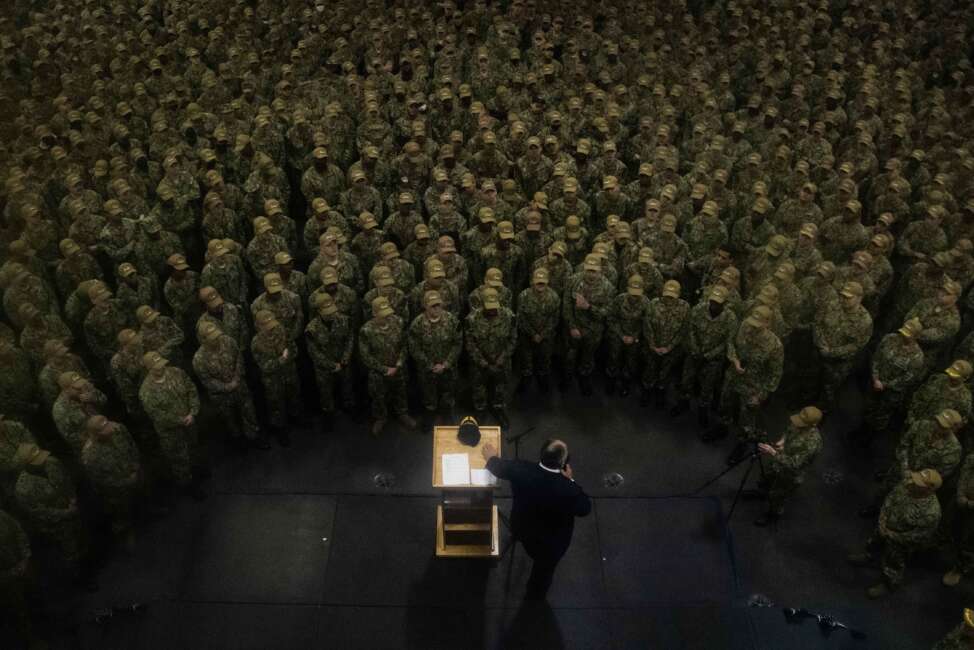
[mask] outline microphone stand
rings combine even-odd
[[[766,478],[765,472],[760,452],[757,448],[757,443],[750,443],[752,447],[750,453],[732,464],[690,494],[695,495],[702,491],[736,468],[747,460],[749,463],[742,477],[727,515],[725,523],[729,524],[745,486],[756,462],[759,467],[762,479]]]
[[[513,551],[516,541],[509,517],[502,511],[498,508],[498,515],[501,522],[508,530],[511,534],[507,542],[500,551],[498,561],[506,555],[510,551],[513,556]],[[536,429],[536,426],[532,426],[517,434],[504,439],[508,443],[513,443],[515,447],[515,459],[519,459],[519,448],[521,440]],[[513,566],[513,557],[512,557],[507,574],[507,582],[508,588],[510,583],[511,570]]]
[[[509,443],[513,443],[515,446],[515,459],[519,459],[519,447],[521,439],[522,439],[537,428],[536,426],[532,426],[520,433],[505,439],[505,442]]]

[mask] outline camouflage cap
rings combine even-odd
[[[119,265],[118,270],[118,275],[123,278],[129,277],[137,273],[137,269],[130,263],[126,262]]]
[[[394,242],[384,242],[379,246],[379,251],[381,259],[386,260],[394,259],[400,256],[397,246]]]
[[[493,209],[488,207],[481,207],[478,212],[478,216],[480,223],[495,223],[496,220]]]
[[[274,257],[274,261],[276,265],[280,266],[292,263],[293,259],[289,253],[285,251],[278,251]]]
[[[144,367],[149,371],[158,371],[164,368],[168,365],[168,360],[156,351],[149,351],[144,354],[142,359]]]
[[[663,215],[660,221],[660,230],[664,232],[675,233],[677,226],[677,218],[673,215],[668,213]]]
[[[549,253],[557,256],[564,257],[567,253],[567,246],[564,242],[560,241],[555,241],[549,248]]]
[[[497,230],[499,238],[508,240],[516,238],[513,224],[509,221],[501,221],[497,226]]]
[[[790,421],[793,426],[798,427],[809,427],[818,425],[823,417],[821,410],[814,406],[806,406],[796,413],[790,416]]]
[[[754,212],[763,215],[767,214],[771,207],[770,201],[766,198],[762,196],[755,201],[752,206],[752,212]]]
[[[318,216],[327,216],[330,210],[330,207],[326,199],[319,197],[313,199],[312,204],[312,208],[314,212]]]
[[[537,267],[533,272],[531,281],[532,285],[542,284],[547,286],[549,283],[549,272],[543,267]]]
[[[430,232],[428,226],[425,224],[419,223],[414,228],[414,235],[417,240],[426,240],[430,238]]]
[[[638,256],[638,262],[643,263],[652,263],[654,260],[654,254],[652,249],[644,246],[639,249]]]
[[[70,388],[81,388],[86,384],[84,377],[75,371],[66,371],[59,374],[57,380],[57,384],[62,390]]]
[[[212,239],[208,242],[207,249],[207,253],[210,259],[215,259],[221,257],[229,252],[223,241],[219,239]]]
[[[382,318],[393,315],[394,311],[388,300],[385,296],[379,296],[372,300],[371,304],[373,316],[376,318]]]
[[[584,258],[583,265],[583,271],[602,271],[602,266],[600,256],[597,254],[589,254]]]
[[[712,200],[708,200],[702,205],[700,212],[703,215],[711,217],[717,217],[719,214],[719,207],[717,203]]]
[[[273,230],[273,227],[269,220],[265,217],[258,217],[253,220],[253,229],[256,236]]]
[[[679,298],[681,293],[681,284],[675,280],[669,280],[664,283],[661,296],[673,298]]]
[[[962,293],[962,285],[954,280],[949,278],[947,278],[944,282],[942,287],[942,291],[947,295],[957,297]]]
[[[966,629],[970,630],[974,630],[974,609],[966,608],[963,611],[963,623]]]

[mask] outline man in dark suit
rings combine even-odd
[[[532,600],[543,599],[551,583],[556,565],[570,545],[575,517],[586,517],[591,511],[591,500],[574,480],[566,443],[556,439],[550,439],[542,446],[540,462],[503,460],[498,456],[496,447],[488,443],[483,446],[482,452],[487,462],[486,468],[497,477],[511,482],[513,501],[511,516],[512,536],[522,544],[533,561],[533,565],[527,588],[526,598]]]

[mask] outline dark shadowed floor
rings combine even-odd
[[[686,649],[927,648],[955,623],[972,590],[967,584],[952,592],[941,586],[942,559],[922,556],[909,568],[905,587],[882,602],[869,602],[863,590],[879,576],[875,570],[849,568],[844,557],[864,541],[872,524],[855,513],[874,493],[873,472],[887,463],[882,449],[874,462],[852,458],[836,433],[856,420],[860,406],[851,390],[825,426],[825,449],[786,518],[774,529],[757,529],[751,521],[762,512],[760,502],[741,501],[728,527],[723,522],[745,466],[739,467],[696,496],[688,496],[723,468],[731,440],[712,447],[699,441],[691,413],[676,419],[628,400],[598,395],[584,402],[574,393],[519,397],[510,417],[513,434],[537,426],[523,444],[522,456],[533,457],[543,437],[558,435],[569,443],[577,480],[595,499],[592,515],[578,521],[573,545],[559,567],[547,606],[525,608],[521,601],[530,564],[520,547],[495,564],[434,558],[435,491],[430,487],[431,435],[390,430],[377,441],[365,433],[363,423],[343,418],[333,433],[295,431],[292,447],[238,457],[217,456],[208,500],[201,504],[185,501],[167,518],[143,528],[134,554],[113,554],[101,575],[102,590],[94,595],[63,594],[57,606],[80,622],[76,638],[82,648],[364,648],[647,648]],[[781,607],[802,607],[829,614],[869,634],[868,640],[854,641],[842,630],[824,638],[814,621],[786,624]],[[117,613],[101,625],[91,620],[96,609],[146,602],[144,614]],[[773,430],[785,420],[780,406],[766,415]],[[755,593],[775,604],[767,609],[748,606]],[[623,483],[610,487],[606,475],[621,474]],[[509,493],[504,487],[500,507],[510,509]],[[380,473],[389,487],[375,485]]]

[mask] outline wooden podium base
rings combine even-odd
[[[437,505],[436,539],[436,557],[473,558],[498,558],[500,552],[498,518],[498,510],[496,505],[492,506],[491,523],[470,523],[444,524],[442,505]],[[491,544],[467,544],[447,543],[447,537],[460,538],[466,536],[477,537],[483,535],[488,532]]]

